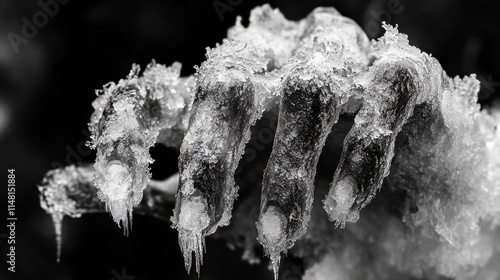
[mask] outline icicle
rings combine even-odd
[[[199,278],[200,274],[200,269],[203,262],[203,254],[205,251],[205,238],[201,232],[188,231],[184,230],[179,230],[179,243],[184,259],[186,269],[188,273],[190,272],[192,263],[192,254],[194,253],[196,269]]]
[[[179,236],[179,244],[184,258],[186,270],[189,272],[191,268],[192,260],[192,253],[195,253],[196,270],[199,276],[200,272],[200,268],[203,262],[203,254],[205,250],[205,237],[203,230],[209,225],[210,219],[207,210],[207,202],[197,190],[193,196],[183,198],[180,208],[180,212],[178,215],[178,223],[173,225],[178,228]]]
[[[270,254],[270,258],[272,262],[273,269],[274,275],[274,280],[278,280],[279,273],[280,259],[280,253],[278,252],[279,253],[274,253]]]
[[[96,197],[94,188],[90,183],[93,177],[93,171],[91,166],[83,166],[79,167],[69,166],[64,168],[56,169],[49,171],[45,176],[40,186],[39,185],[41,207],[52,217],[56,235],[57,251],[57,261],[60,261],[62,242],[62,221],[65,216],[74,217],[79,217],[85,211],[101,209],[102,205]]]
[[[52,213],[52,218],[54,225],[56,235],[57,251],[57,262],[60,262],[61,253],[62,245],[62,223],[64,216],[64,214],[59,212],[56,212]]]

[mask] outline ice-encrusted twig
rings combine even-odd
[[[65,216],[77,218],[84,214],[99,213],[106,213],[105,204],[98,197],[97,190],[93,185],[93,180],[95,171],[92,165],[76,166],[72,165],[67,167],[52,170],[47,173],[39,187],[41,207],[52,217],[55,227],[57,247],[57,260],[60,261],[60,256],[62,240],[62,221]],[[172,206],[177,188],[177,182],[178,174],[175,174],[164,181],[150,181],[147,188],[143,191],[143,199],[140,204],[134,206],[135,213],[142,215],[152,216],[168,222],[171,214],[170,210]]]

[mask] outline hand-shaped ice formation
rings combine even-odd
[[[257,223],[258,240],[272,260],[276,279],[281,253],[288,251],[305,233],[311,216],[317,164],[329,133],[342,115],[355,115],[354,124],[345,137],[340,160],[323,203],[330,220],[343,229],[347,222],[354,223],[359,219],[361,210],[376,196],[390,171],[398,135],[406,127],[404,137],[413,134],[428,146],[440,146],[444,140],[423,139],[417,134],[429,128],[417,124],[421,120],[435,129],[443,119],[450,120],[454,111],[453,102],[475,108],[473,99],[480,86],[474,76],[450,79],[435,58],[409,45],[407,36],[398,32],[397,28],[385,25],[386,35],[371,43],[358,25],[332,8],[317,8],[304,20],[297,22],[287,21],[280,12],[265,5],[252,10],[249,27],[243,27],[239,19],[221,45],[207,51],[207,60],[198,68],[195,77],[179,78],[179,64],[168,67],[151,64],[140,78],[136,66],[127,79],[107,86],[94,103],[95,111],[90,125],[97,154],[95,167],[98,195],[105,203],[117,223],[122,222],[126,231],[133,206],[139,203],[149,178],[148,164],[152,161],[147,150],[156,142],[180,148],[179,167],[179,185],[172,223],[179,233],[179,241],[186,267],[190,271],[193,252],[199,274],[206,236],[214,233],[218,227],[228,225],[238,190],[234,180],[234,174],[251,134],[250,129],[266,111],[279,110],[277,128],[271,153],[263,176],[261,201]],[[397,171],[399,177],[417,181],[426,167],[397,157],[398,171],[410,167],[415,176]],[[436,217],[434,223],[440,225],[440,234],[454,243],[453,234],[444,230],[443,217]],[[408,196],[418,197],[419,192],[434,197],[430,190],[410,190]],[[400,145],[413,148],[408,152],[401,148],[404,155],[420,148],[409,140]],[[422,164],[435,160],[411,155]],[[462,130],[460,122],[448,124]],[[424,225],[420,218],[414,225]],[[471,136],[463,136],[472,144]],[[433,203],[441,203],[437,197]]]

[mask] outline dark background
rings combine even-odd
[[[225,37],[227,28],[233,25],[237,15],[242,15],[247,24],[250,9],[267,1],[233,0],[219,0],[220,3],[239,3],[219,17],[212,1],[91,1],[73,0],[59,9],[27,44],[20,44],[19,52],[15,54],[7,37],[10,31],[21,35],[22,17],[31,19],[41,8],[36,1],[2,0],[0,6],[0,169],[5,178],[0,187],[1,211],[0,234],[8,231],[4,228],[7,187],[7,168],[15,168],[17,184],[17,251],[16,274],[7,272],[5,239],[0,245],[0,279],[113,279],[112,269],[121,274],[122,267],[137,280],[156,279],[197,279],[196,273],[186,274],[177,242],[177,232],[166,223],[145,217],[134,217],[134,228],[128,238],[122,236],[122,232],[106,214],[89,215],[78,219],[65,219],[63,231],[64,244],[61,263],[56,263],[54,233],[50,217],[39,207],[37,185],[48,170],[59,163],[63,165],[93,161],[94,157],[82,144],[88,140],[83,132],[93,111],[91,104],[95,96],[94,91],[109,81],[116,81],[128,74],[132,62],[145,66],[152,58],[167,65],[179,60],[183,65],[182,75],[194,74],[193,65],[199,65],[205,58],[205,46],[213,47]],[[499,96],[500,76],[500,33],[500,19],[493,1],[420,0],[378,1],[298,1],[269,1],[273,7],[278,7],[288,19],[300,20],[317,6],[334,6],[344,15],[354,19],[372,38],[381,36],[383,32],[364,28],[383,21],[399,25],[400,31],[408,34],[412,44],[436,57],[450,76],[476,73],[483,83],[480,94],[480,103],[486,105]],[[273,279],[265,264],[251,266],[241,261],[239,251],[231,251],[224,246],[224,241],[208,241],[201,279]],[[154,178],[164,178],[176,171],[175,151],[159,147],[151,149],[157,160],[153,166]],[[389,1],[397,3],[399,14],[390,13]]]

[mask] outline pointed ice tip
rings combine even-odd
[[[124,235],[124,236],[128,237],[129,235],[129,233],[132,228],[132,213],[130,212],[128,212],[126,218],[124,219],[119,220],[117,223],[120,228],[123,227]]]
[[[62,246],[62,223],[64,216],[64,214],[56,212],[58,213],[52,213],[52,218],[54,225],[56,236],[57,251],[56,255],[57,255],[56,261],[59,263],[60,262]]]
[[[277,255],[271,256],[272,265],[273,265],[274,280],[278,280],[279,273],[280,259],[280,254],[278,253]]]
[[[193,254],[194,253],[195,262],[196,266],[196,272],[200,278],[200,269],[203,262],[203,254],[205,246],[205,238],[201,232],[195,232],[179,228],[179,243],[182,255],[184,256],[185,267],[188,274],[190,273],[191,269]]]
[[[124,226],[123,228],[123,232],[124,236],[128,237],[129,235],[129,230],[127,226]]]
[[[342,229],[342,233],[345,228],[346,221],[344,219],[340,218],[338,219],[340,220],[336,220],[335,223],[335,227],[339,227]]]
[[[112,217],[114,222],[116,223],[119,228],[123,228],[124,236],[128,236],[131,228],[132,230],[132,216],[133,204],[132,199],[123,199],[121,200],[110,200],[106,201],[106,210],[110,213]]]

